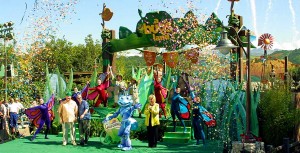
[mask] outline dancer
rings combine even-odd
[[[165,99],[167,98],[168,92],[167,88],[166,88],[162,86],[162,82],[161,77],[157,77],[156,79],[155,77],[154,84],[154,91],[156,99],[156,103],[158,103],[160,108],[162,111],[164,115],[165,118],[167,118],[166,111],[165,106],[166,108]],[[162,113],[160,112],[159,111],[159,116],[161,119],[161,115]]]
[[[176,132],[176,128],[175,115],[179,120],[184,128],[184,133],[186,132],[186,128],[183,119],[189,119],[190,115],[189,108],[190,110],[190,106],[188,102],[180,95],[180,91],[181,91],[180,87],[175,87],[175,79],[173,79],[174,92],[173,96],[171,100],[171,114],[173,122],[173,131]]]
[[[53,113],[51,113],[53,107],[55,102],[54,97],[55,99],[55,95],[53,94],[50,98],[47,103],[44,103],[43,99],[41,97],[40,101],[40,105],[35,107],[29,108],[25,110],[25,114],[27,115],[29,119],[32,119],[32,123],[38,128],[35,133],[31,139],[32,142],[36,137],[36,136],[42,129],[44,124],[46,124],[45,139],[48,139],[47,135],[51,126],[51,119],[53,119]]]
[[[100,104],[103,103],[103,106],[106,107],[107,107],[108,99],[108,94],[106,90],[109,86],[110,71],[109,70],[106,74],[106,76],[103,82],[102,81],[100,78],[97,81],[98,85],[97,86],[92,88],[88,88],[89,92],[88,96],[87,97],[88,100],[94,100],[97,102],[93,105],[96,107],[99,107]]]
[[[201,99],[200,97],[196,97],[194,102],[193,104],[192,113],[193,118],[192,122],[194,130],[194,136],[196,140],[197,140],[196,145],[199,145],[200,143],[200,139],[202,139],[203,143],[204,146],[205,144],[205,135],[202,126],[201,126],[203,118],[201,114],[202,114],[208,111],[202,106],[201,105]]]

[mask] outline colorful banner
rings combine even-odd
[[[198,62],[199,52],[198,53],[197,49],[192,49],[185,52],[185,57],[187,60],[191,60],[191,62],[195,64],[196,63]]]
[[[151,66],[155,63],[156,57],[156,53],[152,51],[144,50],[144,58],[147,66]]]
[[[163,58],[167,65],[171,68],[175,68],[178,62],[178,52],[173,51],[171,52],[167,52],[163,53]]]

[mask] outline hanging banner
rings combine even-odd
[[[163,58],[167,65],[171,68],[175,68],[178,62],[178,52],[167,52],[163,53]]]
[[[152,51],[144,50],[144,58],[147,66],[151,66],[155,63],[156,57],[156,53]]]
[[[196,63],[198,62],[199,53],[196,49],[192,49],[185,52],[185,57],[187,60],[191,60],[191,62],[195,64]]]

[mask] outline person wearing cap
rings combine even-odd
[[[70,134],[71,142],[73,145],[77,145],[75,139],[75,129],[74,122],[76,122],[77,121],[78,107],[76,103],[76,102],[71,99],[72,93],[70,92],[69,91],[66,95],[66,100],[62,101],[59,106],[58,111],[60,118],[60,123],[62,124],[63,138],[63,144],[61,145],[65,146],[67,144],[68,140],[68,135],[70,129]]]

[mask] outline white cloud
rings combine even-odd
[[[295,41],[289,42],[281,42],[283,43],[274,42],[274,47],[272,48],[277,49],[288,50],[292,50],[300,48],[300,39]]]
[[[220,6],[221,0],[219,0],[216,7],[214,11],[216,14],[217,15],[218,15],[218,11]]]
[[[256,7],[255,0],[250,0],[251,11],[252,15],[252,21],[255,35],[256,34],[257,35],[258,34],[257,27],[257,20],[256,11]]]

